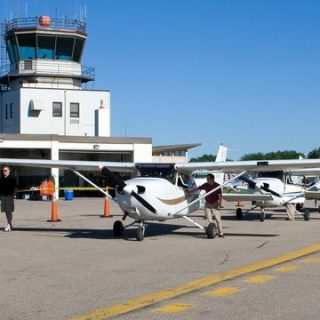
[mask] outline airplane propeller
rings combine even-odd
[[[282,196],[278,193],[269,188],[269,184],[267,183],[263,183],[262,187],[261,185],[260,188],[260,189],[270,193],[273,195],[281,198]]]
[[[253,189],[258,188],[267,192],[268,192],[277,197],[283,197],[280,194],[269,188],[269,184],[267,183],[263,183],[263,185],[259,186],[256,182],[250,179],[245,176],[241,176],[238,178],[248,183],[249,188]]]
[[[108,178],[116,185],[117,185],[119,190],[123,190],[125,192],[129,194],[133,197],[145,207],[150,211],[155,214],[156,214],[156,210],[153,206],[137,193],[134,189],[138,190],[145,187],[137,186],[130,186],[125,183],[123,179],[122,179],[116,174],[108,169],[108,168],[104,167],[102,170],[102,174],[106,176]]]

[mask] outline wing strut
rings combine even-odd
[[[183,218],[185,218],[185,219],[193,224],[203,230],[205,230],[205,227],[204,227],[188,217],[184,215]]]
[[[235,180],[246,173],[246,171],[241,172],[241,173],[226,181],[222,184],[202,196],[198,197],[198,198],[191,202],[186,206],[176,212],[172,215],[173,217],[175,216],[195,203],[201,200],[210,194],[220,189],[228,184],[232,181]]]
[[[313,185],[309,187],[295,196],[284,202],[283,205],[287,205],[285,204],[289,203],[302,196],[305,196],[306,192],[313,188],[315,186]]]
[[[77,171],[76,170],[72,170],[72,171],[83,179],[94,187],[101,192],[107,197],[111,199],[113,199],[112,196],[109,195],[109,193],[98,186],[90,180],[83,175]]]

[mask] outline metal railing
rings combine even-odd
[[[59,76],[81,77],[93,82],[95,78],[95,68],[82,65],[74,63],[63,62],[55,63],[51,63],[50,61],[28,60],[24,60],[13,64],[8,64],[1,66],[0,71],[0,78],[7,75],[12,76],[26,76],[29,74],[42,76],[41,75],[60,77]]]
[[[29,27],[51,29],[63,29],[84,32],[86,32],[86,28],[87,26],[86,22],[77,19],[63,18],[50,18],[50,25],[45,25],[41,24],[41,17],[27,17],[25,18],[15,18],[9,21],[4,21],[4,32],[6,33],[13,29],[20,28]]]

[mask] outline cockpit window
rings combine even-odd
[[[179,174],[177,182],[177,185],[184,188],[188,188],[192,189],[196,187],[196,184],[193,177],[191,175],[185,174]]]
[[[209,172],[203,171],[199,172],[194,172],[192,175],[193,177],[197,179],[202,178],[206,178]]]
[[[168,164],[141,164],[137,165],[137,167],[138,172],[137,173],[138,176],[147,177],[157,177],[166,179],[172,182],[174,178],[175,174],[174,165]]]

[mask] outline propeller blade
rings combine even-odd
[[[123,189],[126,185],[126,184],[123,179],[122,179],[116,174],[108,169],[109,168],[103,167],[102,170],[102,174],[111,180],[114,184],[119,186],[120,189]]]
[[[250,179],[245,176],[241,176],[238,178],[248,183],[249,187],[249,188],[253,189],[257,187],[264,191],[268,192],[273,195],[281,198],[282,196],[278,193],[269,188],[269,185],[267,183],[263,183],[263,185],[261,186],[257,186],[256,182]]]
[[[131,195],[145,207],[150,211],[155,214],[156,214],[156,209],[148,202],[138,194],[134,191],[133,192],[132,190]]]
[[[272,195],[282,198],[282,196],[276,192],[270,189],[268,184],[264,183],[260,188],[261,189],[272,194]]]

